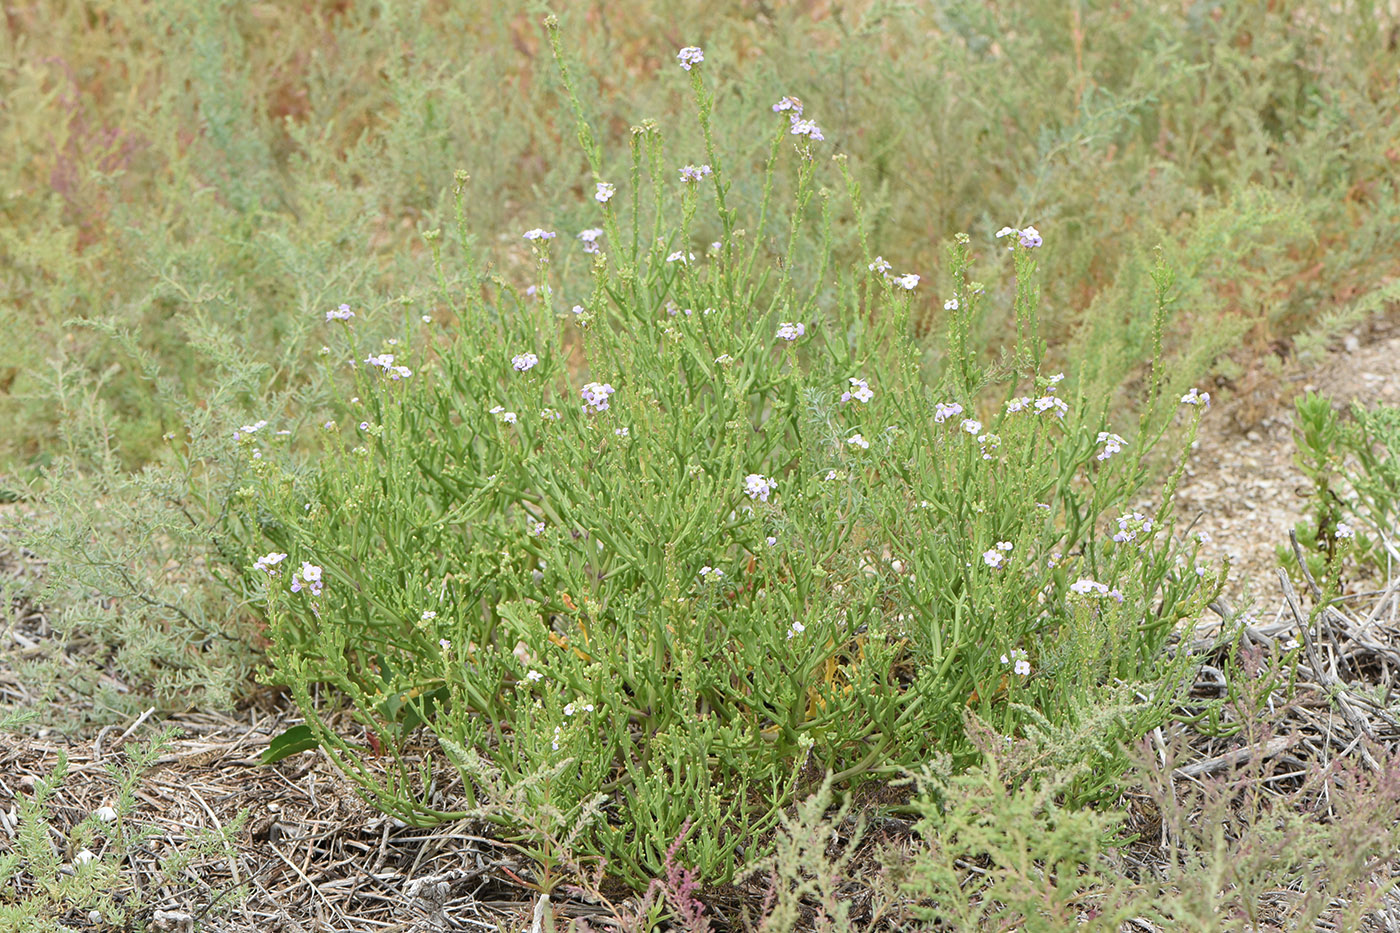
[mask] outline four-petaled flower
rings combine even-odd
[[[354,313],[347,304],[341,304],[337,309],[326,312],[326,322],[330,322],[334,320],[343,321],[347,321],[355,317]]]
[[[963,430],[972,435],[977,435],[982,429],[982,423],[974,419],[965,419],[960,423]]]
[[[598,182],[596,188],[594,197],[600,203],[607,203],[614,195],[616,190],[614,185],[606,182]]]
[[[1014,661],[1014,670],[1016,674],[1023,676],[1029,676],[1031,669],[1028,659],[1028,652],[1024,649],[1013,649],[1007,654],[1003,654],[1000,659],[1002,664],[1012,664]]]

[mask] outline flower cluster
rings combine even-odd
[[[515,355],[512,359],[513,368],[517,371],[524,372],[529,370],[538,364],[539,360],[536,354],[529,352]]]
[[[287,558],[287,553],[272,552],[256,560],[254,564],[254,568],[264,572],[271,576],[277,575],[277,565]]]
[[[1117,517],[1118,531],[1113,535],[1112,540],[1119,543],[1125,543],[1136,540],[1139,531],[1145,534],[1150,534],[1153,528],[1153,521],[1139,512],[1134,512]]]
[[[1099,432],[1095,443],[1104,445],[1102,450],[1095,458],[1100,461],[1105,461],[1121,451],[1126,442],[1121,436],[1108,432]]]
[[[616,390],[609,384],[601,384],[597,382],[590,382],[581,389],[581,393],[584,404],[585,410],[591,409],[595,412],[601,412],[609,409],[609,398]]]
[[[1005,226],[995,234],[998,239],[1011,235],[1017,236],[1022,247],[1028,249],[1039,248],[1043,243],[1043,239],[1035,227],[1031,226],[1021,229]]]
[[[322,567],[307,562],[303,562],[300,570],[295,573],[290,588],[292,593],[299,592],[304,588],[310,588],[312,596],[319,596],[322,591]]]
[[[1014,661],[1014,670],[1016,674],[1023,676],[1029,676],[1031,669],[1028,659],[1028,652],[1023,649],[1013,649],[1007,654],[1003,654],[1000,659],[1002,664],[1012,664]]]
[[[954,297],[944,302],[944,309],[948,311],[955,311],[960,308],[958,297]]]
[[[949,418],[954,417],[963,413],[963,407],[957,402],[945,403],[940,402],[936,404],[934,419],[935,423],[942,423]]]
[[[1111,589],[1106,585],[1087,578],[1081,578],[1074,583],[1069,585],[1069,589],[1073,592],[1080,595],[1092,595],[1114,599],[1120,604],[1125,600],[1121,591],[1115,588]]]
[[[697,166],[688,164],[679,169],[680,177],[682,181],[691,182],[698,182],[704,178],[714,174],[710,165],[704,164]]]
[[[683,47],[677,54],[678,63],[683,70],[690,71],[693,65],[698,64],[704,61],[704,57],[703,50],[699,47]]]
[[[981,422],[974,419],[964,419],[961,423],[961,428],[967,433],[973,435],[978,435],[981,431],[983,426]]]
[[[523,238],[533,241],[547,240],[556,238],[557,234],[540,228],[534,228],[523,234]]]
[[[782,322],[776,333],[776,337],[790,342],[794,341],[805,334],[805,327],[804,323]]]
[[[504,406],[498,405],[490,409],[490,413],[498,415],[503,422],[509,424],[513,424],[517,423],[517,416],[515,412],[506,410]]]
[[[787,638],[790,639],[797,635],[799,635],[805,631],[805,626],[802,622],[794,620],[792,623],[787,633]]]
[[[881,256],[877,256],[868,266],[869,270],[881,275],[891,284],[911,291],[917,287],[921,278],[918,274],[910,273],[899,276],[893,276],[890,271],[893,266]]]
[[[681,250],[670,253],[667,257],[667,262],[680,262],[684,264],[695,259],[695,254]]]
[[[602,228],[590,228],[584,230],[577,234],[577,238],[582,242],[585,253],[598,253],[599,249],[598,238],[603,235],[604,231]]]
[[[848,381],[853,389],[843,392],[841,399],[842,403],[855,400],[863,404],[868,403],[873,397],[873,392],[864,378],[852,377]]]
[[[775,490],[777,480],[756,473],[748,475],[745,479],[745,492],[753,500],[767,502],[771,493]]]
[[[594,198],[600,203],[606,204],[614,195],[616,190],[613,184],[605,182],[597,182]]]
[[[1002,541],[997,543],[996,548],[987,550],[982,555],[985,563],[990,567],[994,569],[1000,568],[1004,562],[1006,553],[1013,549],[1013,544],[1009,541]]]
[[[1211,395],[1207,392],[1199,392],[1198,389],[1193,387],[1181,398],[1181,403],[1191,405],[1203,405],[1209,409]]]
[[[244,425],[234,432],[233,439],[236,441],[240,440],[243,435],[255,433],[267,425],[268,422],[264,419],[249,425]]]
[[[778,103],[774,104],[772,108],[775,113],[787,113],[790,121],[790,134],[808,137],[811,141],[824,141],[824,134],[813,120],[803,118],[803,105],[799,98],[791,96],[785,96]]]
[[[994,452],[998,450],[1001,442],[1000,435],[993,433],[985,433],[977,436],[977,440],[980,446],[981,456],[983,460],[992,460]]]
[[[699,574],[702,579],[706,579],[710,582],[719,582],[724,576],[724,572],[717,568],[707,565],[700,569]]]
[[[396,381],[411,376],[412,372],[408,367],[394,364],[395,356],[387,353],[368,357],[363,361],[368,365],[380,367],[390,378]]]
[[[847,439],[847,444],[854,447],[859,447],[863,449],[869,449],[869,443],[859,432]]]
[[[337,321],[347,321],[355,317],[354,313],[347,304],[341,304],[337,310],[326,311],[326,322]]]

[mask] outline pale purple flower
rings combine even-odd
[[[1008,226],[1004,226],[994,235],[999,239],[1009,235],[1018,235],[1020,231],[1018,229]]]
[[[682,181],[691,182],[698,182],[704,178],[709,176],[714,172],[709,164],[703,164],[698,166],[689,164],[678,170]]]
[[[758,501],[767,502],[771,493],[775,490],[777,480],[756,473],[748,475],[745,479],[745,492],[750,498]]]
[[[980,447],[982,459],[987,460],[993,459],[993,452],[999,449],[1001,439],[998,434],[992,433],[981,434],[977,437]]]
[[[794,119],[791,124],[790,131],[790,135],[802,135],[807,137],[813,141],[824,141],[824,136],[820,129],[814,121],[807,119]]]
[[[695,259],[695,255],[682,250],[678,250],[669,254],[666,260],[668,263],[675,262],[680,262],[684,264]]]
[[[983,426],[981,422],[974,419],[965,419],[960,423],[963,430],[972,435],[977,435],[981,431]]]
[[[1208,408],[1210,404],[1210,394],[1207,392],[1203,393],[1198,391],[1198,389],[1193,387],[1181,399],[1181,404],[1198,405],[1203,405]]]
[[[939,402],[936,406],[934,418],[936,423],[942,423],[950,418],[963,413],[963,407],[957,402],[945,403]]]
[[[450,640],[446,638],[439,639],[440,650],[445,654],[450,653],[452,647]]]
[[[778,539],[774,536],[767,536],[765,540],[766,540],[766,544],[770,547],[775,547]]]
[[[805,631],[805,625],[799,621],[794,621],[791,625],[787,633],[787,638],[790,639],[796,635],[799,635]]]
[[[877,256],[874,261],[870,263],[868,267],[870,271],[876,272],[880,274],[887,274],[893,266],[881,256]]]
[[[789,112],[794,118],[800,117],[803,111],[803,105],[799,98],[792,96],[784,96],[780,101],[772,106],[772,110],[776,113],[785,112]]]
[[[706,565],[700,569],[699,574],[702,579],[710,579],[710,582],[717,582],[723,578],[724,574],[722,570]]]
[[[597,382],[590,382],[581,389],[581,393],[584,404],[585,410],[591,409],[596,412],[604,411],[609,409],[609,396],[613,394],[615,390],[610,384],[601,384]]]
[[[803,323],[782,322],[776,333],[776,337],[790,342],[794,341],[805,334],[805,327]]]
[[[437,612],[430,610],[426,610],[421,613],[420,618],[421,621],[433,621],[437,616]]]
[[[1031,405],[1032,399],[1024,396],[1017,398],[1011,398],[1006,404],[1006,410],[1008,414],[1021,412]]]
[[[1122,437],[1110,432],[1099,432],[1096,443],[1104,445],[1103,449],[1095,458],[1100,461],[1105,461],[1121,451],[1126,442]]]
[[[300,570],[294,574],[290,590],[294,592],[299,592],[304,588],[309,588],[313,596],[320,596],[322,589],[322,567],[304,561]]]
[[[245,425],[235,431],[233,436],[235,441],[240,440],[242,435],[255,433],[268,424],[267,420],[260,420],[249,425]]]
[[[1018,675],[1025,676],[1029,675],[1031,669],[1029,664],[1027,651],[1023,649],[1013,649],[1007,654],[1003,654],[1000,659],[1002,664],[1012,664],[1014,661],[1014,670]]]
[[[1342,539],[1350,539],[1354,538],[1354,530],[1347,522],[1339,522],[1336,528],[1335,537]]]
[[[859,447],[863,449],[869,449],[869,442],[860,434],[858,433],[847,439],[848,445]]]
[[[677,54],[677,59],[680,66],[687,71],[691,70],[692,66],[700,63],[704,61],[703,50],[699,47],[692,47],[681,48]]]
[[[537,521],[530,523],[527,527],[527,533],[531,536],[537,536],[543,533],[546,526],[544,521]]]
[[[1040,247],[1043,241],[1041,236],[1034,226],[1030,226],[1019,231],[1019,241],[1022,246],[1027,249],[1032,249]]]
[[[873,392],[869,387],[867,381],[858,377],[850,377],[849,382],[853,389],[843,392],[841,402],[847,402],[853,399],[863,404],[868,403],[873,397]]]
[[[1047,395],[1040,398],[1035,401],[1035,408],[1037,412],[1044,412],[1050,410],[1055,410],[1057,417],[1063,418],[1069,407],[1068,404],[1058,397],[1051,395]]]
[[[524,372],[529,370],[538,364],[539,360],[536,354],[529,352],[515,355],[512,359],[513,368],[518,371]]]
[[[326,312],[326,322],[337,321],[347,321],[355,317],[354,313],[347,304],[341,304],[337,309]]]
[[[906,290],[912,290],[918,285],[920,278],[919,274],[910,273],[892,278],[892,283]]]
[[[554,239],[557,234],[540,228],[534,228],[523,234],[523,238],[534,241]]]
[[[517,423],[517,416],[515,412],[511,411],[506,411],[501,416],[501,420],[506,423],[511,424]]]
[[[994,549],[989,549],[982,554],[984,561],[989,567],[995,569],[1000,568],[1005,560],[1005,556],[1000,550]]]
[[[598,253],[599,249],[598,238],[604,234],[603,228],[588,228],[577,234],[577,238],[583,243],[583,248],[586,253]]]
[[[594,197],[600,203],[607,203],[614,195],[616,190],[614,185],[606,182],[598,182],[596,188]]]
[[[277,573],[276,566],[289,556],[285,553],[271,552],[255,561],[254,568],[260,570],[274,577]]]
[[[959,302],[958,298],[954,297],[944,302],[944,309],[950,311],[955,311],[959,309]]]
[[[1150,534],[1153,528],[1153,521],[1138,511],[1120,516],[1116,520],[1119,530],[1113,535],[1112,540],[1118,543],[1126,543],[1135,540],[1140,530],[1144,534]]]

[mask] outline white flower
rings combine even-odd
[[[961,423],[962,429],[968,433],[976,436],[981,431],[983,426],[981,422],[973,419],[964,419]]]
[[[918,284],[920,280],[920,276],[913,273],[908,273],[904,275],[896,277],[892,279],[892,283],[907,290],[913,290]]]
[[[994,549],[989,549],[983,553],[983,559],[988,566],[994,569],[1000,568],[1005,560],[1005,556],[1001,551]]]
[[[430,610],[422,612],[420,619],[423,621],[431,621],[437,617],[437,612]]]
[[[606,203],[615,195],[615,186],[609,183],[598,181],[594,197],[600,203]]]
[[[869,449],[869,442],[865,440],[861,434],[857,433],[847,440],[848,445],[857,446],[863,449]]]
[[[529,670],[526,674],[526,679],[532,682],[537,682],[543,679],[544,675],[540,671],[534,670]]]

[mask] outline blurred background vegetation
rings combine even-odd
[[[0,41],[0,493],[45,505],[54,567],[46,599],[65,608],[66,628],[107,646],[96,654],[130,684],[163,683],[162,704],[228,699],[252,663],[222,642],[229,611],[203,584],[219,556],[205,533],[234,477],[218,473],[216,442],[246,420],[289,413],[317,373],[309,334],[327,309],[349,302],[369,329],[403,322],[402,297],[446,325],[424,231],[452,225],[453,172],[469,172],[468,222],[477,253],[517,287],[531,280],[521,232],[542,225],[569,241],[596,216],[591,182],[541,26],[545,4],[479,2],[42,0],[7,5]],[[860,181],[873,222],[872,249],[927,283],[918,290],[920,333],[941,334],[948,238],[969,231],[984,263],[996,261],[995,229],[1035,224],[1043,234],[1042,321],[1056,361],[1108,402],[1132,388],[1150,349],[1151,270],[1158,247],[1178,274],[1168,346],[1177,378],[1201,379],[1222,396],[1400,299],[1397,94],[1400,18],[1390,5],[1348,0],[1122,2],[949,0],[910,4],[820,0],[687,4],[583,0],[556,5],[575,75],[615,181],[625,181],[630,128],[652,118],[666,131],[668,165],[704,161],[676,49],[701,44],[738,205],[756,204],[775,100],[796,94]],[[988,357],[1006,345],[1011,302],[1006,294],[979,326]],[[568,248],[559,280],[582,281],[587,256]],[[255,621],[246,619],[230,646],[255,643]],[[53,588],[56,576],[79,588],[65,596]],[[448,284],[462,283],[448,254]]]

